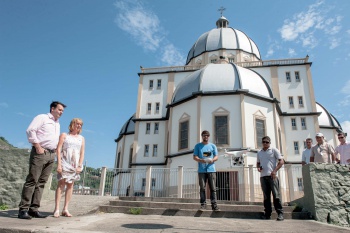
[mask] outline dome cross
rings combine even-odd
[[[227,9],[222,6],[217,10],[220,11],[221,15],[222,17],[223,15],[223,11],[225,11]]]

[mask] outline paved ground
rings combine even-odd
[[[280,222],[273,220],[230,219],[226,218],[190,217],[182,217],[150,215],[131,215],[116,213],[112,214],[104,213],[93,213],[100,204],[106,204],[110,200],[115,198],[109,197],[83,196],[73,196],[70,212],[75,216],[71,218],[61,217],[57,219],[52,217],[53,204],[53,200],[47,201],[42,203],[41,212],[52,215],[45,219],[22,220],[17,218],[17,210],[0,211],[0,233],[21,233],[34,232],[47,233],[52,232],[73,233],[128,232],[186,232],[190,233],[199,232],[203,233],[208,232],[288,232],[315,232],[319,233],[324,232],[350,232],[350,228],[343,228],[321,223],[311,220],[287,220]]]

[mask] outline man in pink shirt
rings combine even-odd
[[[63,113],[64,109],[67,106],[57,101],[53,101],[50,106],[50,113],[45,114],[41,114],[35,117],[29,126],[26,132],[27,133],[28,141],[32,144],[32,148],[29,161],[29,173],[27,176],[22,190],[21,201],[19,205],[19,211],[18,218],[23,219],[40,218],[44,218],[48,216],[43,215],[38,211],[44,187],[52,170],[56,154],[56,150],[60,133],[60,128],[59,119]]]
[[[344,132],[340,132],[339,134],[338,132],[338,139],[340,142],[340,143],[335,149],[335,154],[338,158],[339,161],[340,159],[340,164],[346,165],[350,164],[350,142],[346,141],[346,135]]]

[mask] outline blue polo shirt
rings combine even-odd
[[[201,143],[197,143],[194,149],[194,156],[196,156],[201,159],[209,158],[213,159],[216,155],[218,155],[217,147],[213,144],[211,143],[205,144]],[[202,163],[198,162],[198,173],[207,173],[216,172],[215,165],[215,163],[205,164],[207,163]]]

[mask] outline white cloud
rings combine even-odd
[[[349,140],[350,134],[350,121],[343,121],[345,122],[341,122],[340,124],[343,130],[343,132],[349,133],[348,134],[347,140],[348,138]]]
[[[341,101],[340,99],[340,102],[338,104],[338,106],[343,107],[349,106],[350,104],[350,95],[345,96]]]
[[[332,49],[339,46],[341,39],[328,38],[330,34],[333,36],[339,33],[342,28],[341,23],[343,17],[338,15],[333,17],[329,16],[329,12],[334,8],[324,3],[326,2],[322,0],[320,1],[316,1],[316,3],[309,6],[307,11],[303,11],[294,15],[291,19],[286,19],[282,27],[278,30],[281,36],[284,41],[291,41],[302,42],[303,47],[315,48],[320,42],[315,38],[321,38],[326,35],[326,39],[330,45],[329,48]],[[324,34],[322,37],[322,33]]]
[[[166,65],[183,65],[184,63],[184,58],[180,52],[175,48],[173,44],[168,44],[164,47],[163,51],[163,55],[161,59]]]
[[[268,50],[266,55],[264,56],[267,58],[273,55],[274,54],[274,50],[271,46]]]
[[[157,15],[145,6],[142,1],[138,0],[117,0],[115,5],[118,10],[118,14],[115,21],[119,28],[128,33],[133,38],[137,45],[141,46],[146,52],[149,51],[157,53],[161,52],[161,61],[168,65],[184,65],[185,58],[176,47],[165,38],[167,32],[162,28],[161,23]]]
[[[350,93],[350,80],[348,80],[345,84],[341,90],[341,93],[348,94]]]
[[[296,55],[296,53],[294,49],[290,48],[289,47],[288,53],[290,57],[291,55],[291,57]]]
[[[8,106],[8,104],[4,102],[0,102],[0,107],[7,108]]]
[[[15,114],[26,117],[32,117],[28,115],[21,112],[19,112]]]

